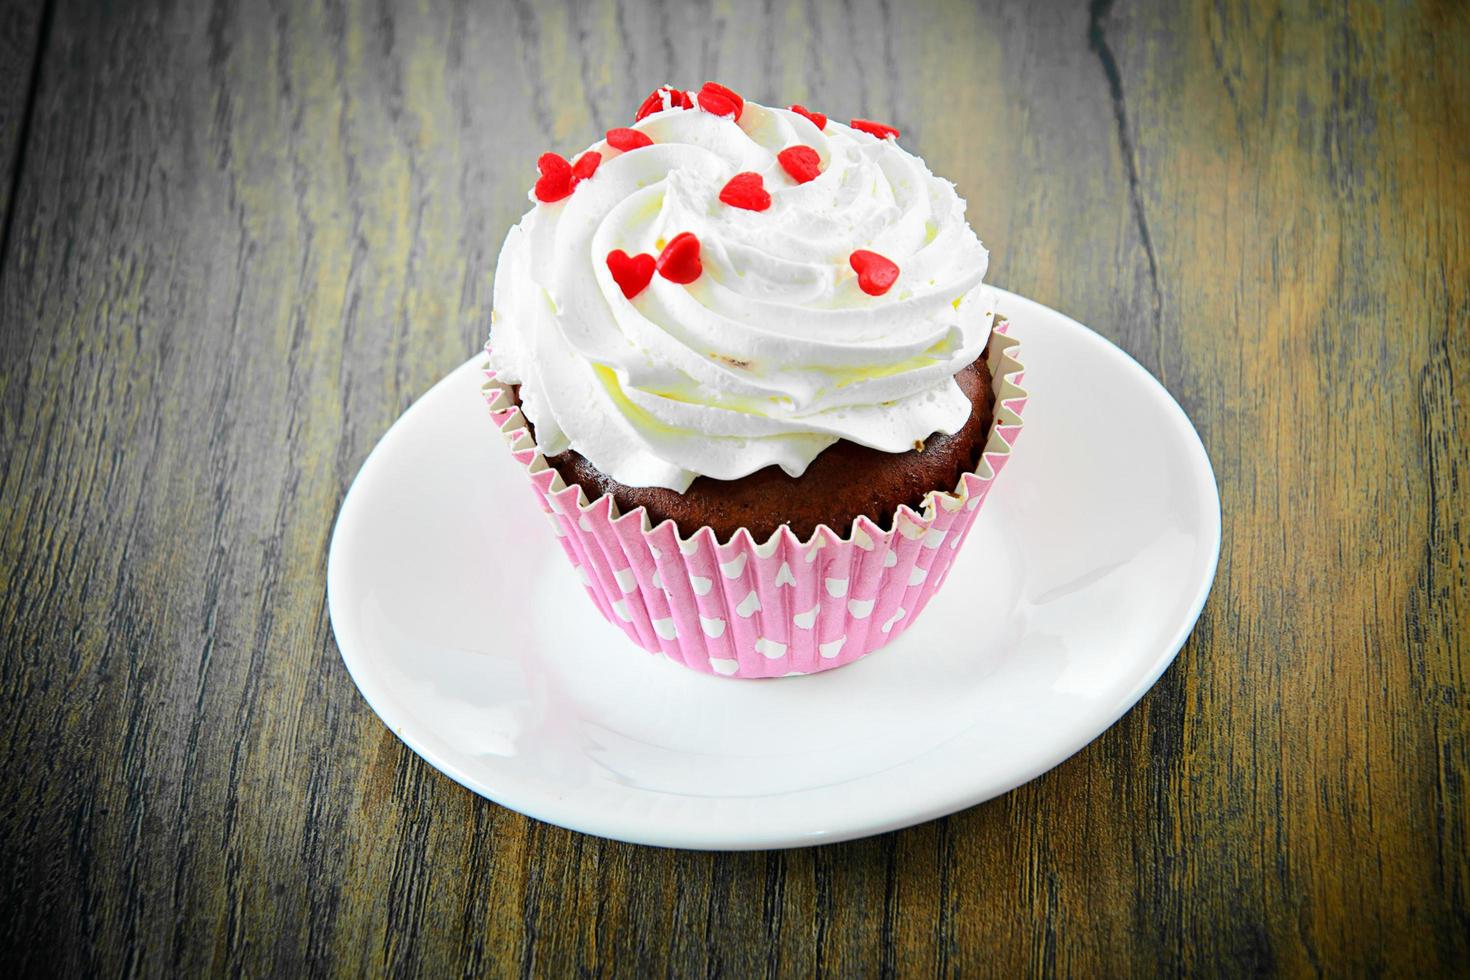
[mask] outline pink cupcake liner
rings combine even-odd
[[[709,526],[684,539],[671,519],[653,527],[643,506],[621,515],[610,495],[588,499],[580,486],[567,486],[536,445],[508,385],[498,382],[488,366],[483,391],[493,418],[528,477],[560,543],[600,612],[638,645],[698,671],[736,678],[761,678],[813,673],[853,662],[896,638],[920,613],[940,587],[987,494],[1008,459],[1020,431],[1026,399],[1016,340],[1006,335],[1008,322],[997,323],[989,345],[988,364],[995,382],[996,416],[976,469],[962,475],[953,491],[931,491],[918,511],[902,505],[888,528],[860,516],[843,537],[823,524],[803,543],[785,526],[760,544],[743,528],[722,545]]]

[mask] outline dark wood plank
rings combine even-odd
[[[4,257],[10,229],[10,207],[23,166],[23,151],[29,126],[29,111],[38,84],[49,11],[47,4],[31,0],[0,1],[0,268],[4,267]]]
[[[1470,374],[1470,17],[1460,5],[1070,4],[527,4],[217,3],[57,6],[50,23],[0,285],[0,942],[9,967],[60,972],[801,975],[1228,972],[1453,972],[1470,958],[1466,642],[1470,629]],[[326,617],[323,579],[329,528],[344,489],[375,440],[407,404],[484,340],[498,242],[521,211],[536,152],[582,146],[661,82],[719,77],[752,97],[892,120],[937,172],[955,179],[993,256],[993,280],[1092,323],[1160,376],[1195,419],[1220,478],[1226,536],[1216,591],[1177,664],[1121,724],[1054,771],[999,800],[915,829],[822,849],[763,854],[695,854],[620,845],[541,825],[468,794],[417,760],[367,710],[340,664]]]

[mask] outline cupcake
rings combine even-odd
[[[858,118],[845,125],[807,108],[760,106],[713,82],[694,93],[664,86],[650,95],[631,122],[571,159],[543,153],[528,212],[506,237],[497,268],[484,390],[491,413],[526,472],[560,542],[600,611],[639,645],[699,671],[744,678],[803,674],[851,663],[900,634],[939,588],[1019,430],[1024,399],[1014,344],[984,278],[989,254],[966,222],[964,200],[900,144],[894,128]]]

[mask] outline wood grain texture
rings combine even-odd
[[[0,0],[0,268],[4,267],[4,258],[10,230],[10,205],[16,190],[16,178],[24,167],[20,151],[27,141],[30,107],[38,83],[49,10],[40,3]]]
[[[0,279],[0,955],[13,971],[169,974],[871,975],[1458,972],[1470,961],[1470,414],[1470,10],[1458,3],[894,3],[393,3],[97,4],[60,0],[48,19]],[[482,343],[499,240],[522,210],[536,152],[582,147],[665,79],[692,85],[710,76],[756,98],[887,120],[970,200],[970,218],[994,253],[991,280],[1077,316],[1120,343],[1166,383],[1197,423],[1221,482],[1225,537],[1217,585],[1193,636],[1158,686],[1118,725],[1059,768],[998,800],[910,830],[819,849],[739,855],[664,851],[606,842],[536,823],[471,795],[420,762],[373,717],[341,665],[324,608],[328,531],[346,486],[378,436],[413,399]]]

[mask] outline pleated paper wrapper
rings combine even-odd
[[[900,506],[888,528],[860,516],[843,536],[822,525],[803,543],[785,526],[759,544],[744,528],[722,545],[708,526],[685,539],[670,519],[653,527],[643,506],[622,515],[608,494],[590,500],[579,486],[567,486],[536,445],[508,384],[499,383],[488,366],[483,391],[493,418],[528,477],[563,549],[600,612],[639,646],[698,671],[734,678],[766,678],[811,673],[846,665],[892,641],[908,627],[942,585],[957,553],[1019,436],[1026,399],[1017,340],[1006,335],[1007,321],[995,326],[987,351],[996,399],[995,420],[975,470],[965,473],[951,492],[931,491],[918,510]]]

